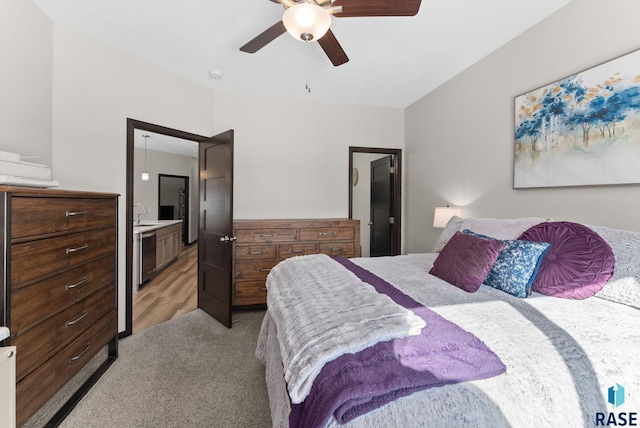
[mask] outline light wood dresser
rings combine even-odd
[[[295,256],[321,253],[335,256],[360,257],[360,231],[359,220],[347,219],[302,219],[284,220],[234,220],[234,235],[236,239],[234,246],[233,306],[240,306],[265,304],[267,295],[265,283],[269,271],[280,261]]]
[[[36,412],[101,350],[107,349],[105,360],[52,418],[62,419],[66,414],[117,356],[117,221],[118,195],[112,194],[0,186],[2,209],[0,226],[5,250],[2,262],[3,278],[3,290],[0,307],[2,322],[10,328],[12,334],[5,344],[16,346],[16,426],[21,426]]]

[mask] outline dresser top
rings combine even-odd
[[[120,194],[116,193],[93,192],[87,191],[66,190],[56,189],[50,189],[16,186],[0,186],[0,192],[5,192],[13,194],[11,195],[24,196],[62,197],[81,197],[104,198],[111,198],[120,196]]]

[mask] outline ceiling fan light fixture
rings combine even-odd
[[[331,15],[322,7],[312,3],[301,2],[287,9],[284,14],[283,19],[284,26],[291,35],[297,40],[306,41],[317,40],[323,37],[327,32],[331,23]]]

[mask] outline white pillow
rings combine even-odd
[[[474,232],[502,240],[515,240],[524,232],[533,226],[551,220],[546,218],[530,217],[524,218],[507,219],[489,218],[470,218],[464,219],[461,230],[468,229]]]
[[[640,232],[608,228],[597,226],[588,226],[604,239],[611,246],[615,259],[614,272],[613,276],[602,289],[594,296],[604,299],[634,307],[640,309]]]
[[[441,252],[444,247],[452,236],[454,235],[456,231],[462,231],[461,227],[464,220],[463,218],[457,216],[453,216],[448,222],[440,236],[438,241],[431,252],[436,253]]]
[[[456,231],[460,231],[468,229],[476,233],[492,237],[496,239],[505,240],[507,239],[512,240],[516,239],[525,231],[537,224],[553,220],[549,218],[532,217],[509,219],[487,218],[468,218],[464,219],[454,215],[447,224],[434,248],[431,252],[439,253]]]

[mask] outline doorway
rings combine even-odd
[[[189,213],[190,177],[184,176],[165,174],[159,174],[158,179],[158,220],[182,220],[182,229],[181,238],[183,245],[190,245],[188,233],[190,225],[189,223],[190,217]]]
[[[127,125],[126,168],[126,192],[125,199],[126,203],[125,210],[126,223],[125,230],[125,256],[126,260],[125,271],[125,330],[120,336],[127,336],[132,334],[133,330],[133,240],[134,206],[138,201],[135,200],[134,188],[135,180],[140,177],[134,176],[136,136],[141,131],[160,135],[175,139],[184,140],[185,145],[192,142],[198,143],[207,139],[208,137],[190,133],[166,127],[128,118]],[[192,199],[196,218],[198,214],[197,202],[198,197]],[[156,204],[148,203],[149,207],[156,208]],[[161,214],[158,207],[157,214]],[[150,189],[154,194],[155,190]]]
[[[361,253],[363,257],[401,254],[401,183],[402,149],[393,149],[350,146],[349,151],[349,218],[359,219],[361,227]]]

